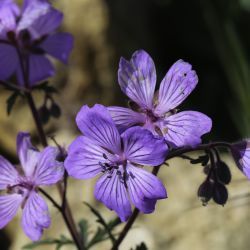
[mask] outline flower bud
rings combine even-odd
[[[216,173],[218,180],[224,184],[228,185],[231,181],[231,173],[229,168],[226,164],[226,163],[222,161],[218,161],[216,164]]]
[[[197,196],[201,199],[202,203],[204,206],[208,204],[206,203],[212,198],[213,194],[214,183],[210,182],[212,181],[206,180],[200,185],[200,186],[198,190]]]
[[[53,117],[58,118],[61,116],[61,110],[59,106],[54,102],[53,102],[50,108],[50,113]]]
[[[215,183],[213,191],[213,196],[212,194],[213,198],[214,202],[215,202],[220,205],[224,206],[225,202],[226,203],[228,199],[228,192],[226,187],[222,184],[217,182],[218,183]]]
[[[50,116],[50,112],[46,106],[44,105],[40,107],[38,111],[39,112],[39,116],[41,120],[42,123],[45,124],[49,121]]]

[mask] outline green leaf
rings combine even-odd
[[[60,250],[62,246],[67,245],[75,245],[75,243],[71,240],[67,238],[63,235],[61,235],[59,240],[57,240],[57,243],[56,250]]]
[[[120,219],[119,218],[111,221],[108,223],[107,224],[105,220],[102,216],[98,211],[89,204],[86,202],[84,202],[85,205],[89,207],[91,211],[97,218],[97,222],[101,224],[103,226],[104,230],[104,232],[106,232],[113,244],[115,242],[115,238],[112,233],[112,231],[115,227],[121,223]]]
[[[8,98],[6,102],[7,104],[7,113],[9,116],[11,112],[15,103],[16,103],[16,101],[19,95],[19,92],[15,91],[17,92],[12,93]]]
[[[121,224],[121,222],[120,218],[116,217],[118,218],[112,219],[114,220],[109,221],[107,225],[110,231],[111,231],[117,226]]]
[[[86,246],[88,250],[90,248],[94,245],[100,242],[110,239],[113,245],[116,240],[112,232],[116,226],[118,226],[121,222],[119,218],[116,218],[112,220],[107,223],[98,210],[97,210],[89,204],[86,202],[83,203],[91,210],[91,211],[97,218],[96,222],[97,221],[102,227],[98,227],[97,230],[94,235],[90,240],[88,244],[86,244]],[[85,242],[86,243],[86,239]]]
[[[62,235],[61,235],[59,239],[53,239],[49,238],[44,240],[41,240],[36,242],[30,243],[22,247],[23,250],[31,250],[36,248],[37,247],[44,245],[56,245],[56,250],[60,250],[62,246],[67,245],[74,245],[74,242],[71,240]]]
[[[48,238],[49,239],[41,240],[36,242],[30,243],[22,247],[23,250],[29,250],[34,249],[39,246],[44,245],[48,245],[55,244],[57,243],[56,239],[52,239]]]
[[[80,231],[81,236],[83,241],[84,242],[86,243],[88,239],[88,228],[89,224],[88,226],[88,221],[84,219],[81,219],[78,224]]]
[[[96,232],[95,234],[87,245],[87,248],[89,248],[94,245],[98,243],[106,240],[107,239],[109,238],[105,235],[107,235],[106,230],[102,229],[103,228],[98,227]]]

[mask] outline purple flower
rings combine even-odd
[[[84,135],[77,138],[71,145],[65,163],[65,167],[70,176],[79,179],[88,179],[96,176],[102,174],[95,186],[95,195],[96,199],[104,203],[109,209],[113,210],[118,214],[122,221],[126,221],[131,214],[131,209],[130,200],[142,213],[149,213],[153,212],[157,200],[162,199],[167,197],[166,191],[160,180],[152,174],[142,169],[143,165],[155,166],[163,163],[167,152],[167,147],[163,140],[155,138],[150,132],[140,127],[134,127],[127,130],[120,135],[107,109],[104,106],[96,104],[92,109],[85,105],[81,109],[76,118],[76,122],[79,128]]]
[[[73,45],[73,37],[67,33],[54,33],[61,23],[63,18],[63,14],[51,6],[51,4],[44,0],[25,0],[21,9],[11,0],[2,0],[0,4],[0,59],[0,80],[7,80],[11,75],[16,74],[18,79],[18,83],[22,85],[24,84],[25,79],[23,79],[22,69],[19,56],[22,55],[22,63],[28,72],[29,84],[33,85],[55,74],[54,67],[48,58],[49,55],[61,61],[66,64]],[[17,48],[20,52],[18,55]]]
[[[154,135],[163,136],[168,143],[175,147],[181,147],[187,145],[193,146],[202,142],[200,136],[211,130],[212,123],[210,118],[200,112],[190,111],[186,111],[177,113],[176,107],[183,102],[185,98],[189,95],[198,83],[198,78],[191,65],[181,60],[179,60],[170,68],[160,85],[159,92],[155,93],[156,79],[156,72],[153,60],[145,51],[139,50],[134,53],[130,61],[121,58],[118,73],[118,78],[119,84],[122,90],[136,105],[136,111],[130,109],[118,107],[109,107],[109,110],[119,130],[123,131],[129,127],[139,125],[151,131]]]
[[[45,185],[45,186],[54,184],[63,178],[64,170],[63,163],[56,160],[59,152],[57,148],[48,146],[41,152],[37,151],[37,149],[33,147],[30,141],[30,135],[22,132],[17,135],[17,153],[19,157],[21,168],[16,168],[7,160],[0,155],[0,190],[6,190],[6,194],[0,196],[0,229],[10,222],[17,212],[19,207],[23,209],[22,216],[22,227],[27,236],[34,241],[39,240],[42,234],[44,229],[49,227],[51,222],[47,205],[42,197],[38,193],[38,187]]]
[[[239,169],[246,175],[249,180],[250,178],[250,141],[248,138],[247,140],[241,141],[232,145],[231,148],[232,155]]]

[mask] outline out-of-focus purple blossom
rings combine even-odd
[[[183,102],[196,86],[198,82],[198,77],[190,64],[180,60],[173,64],[162,81],[159,90],[155,94],[156,78],[156,72],[154,63],[151,57],[143,50],[139,50],[134,53],[130,61],[121,58],[118,73],[118,78],[119,84],[122,90],[135,104],[135,110],[118,107],[109,107],[109,110],[119,130],[122,131],[132,126],[142,126],[151,131],[154,135],[163,136],[168,143],[174,147],[181,147],[187,145],[195,146],[201,142],[201,136],[211,130],[212,122],[210,118],[200,112],[192,111],[186,111],[177,113],[176,107]]]
[[[7,225],[16,214],[20,206],[23,210],[22,217],[22,227],[27,236],[34,241],[39,240],[42,235],[44,229],[49,227],[51,222],[47,205],[43,198],[38,193],[38,187],[51,185],[56,183],[62,179],[64,172],[63,162],[56,161],[59,153],[57,148],[48,146],[41,153],[30,143],[30,135],[27,133],[20,132],[17,137],[17,153],[19,157],[21,168],[17,168],[8,161],[4,157],[0,156],[0,190],[6,190],[6,194],[0,196],[0,230]]]
[[[250,178],[250,140],[248,139],[235,143],[231,146],[231,151],[234,159],[239,169],[246,175],[249,180]]]
[[[70,145],[67,157],[65,163],[65,167],[69,175],[78,179],[88,179],[96,176],[102,173],[102,175],[97,182],[95,188],[95,195],[96,199],[104,203],[109,209],[113,210],[118,214],[122,221],[126,221],[131,214],[131,209],[130,200],[142,213],[150,213],[154,211],[156,201],[167,197],[166,191],[160,180],[155,176],[142,168],[143,165],[155,166],[163,163],[167,153],[167,146],[162,139],[157,139],[147,130],[140,127],[134,127],[127,130],[120,135],[107,109],[101,105],[95,105],[92,109],[85,105],[81,109],[76,118],[76,123],[84,136],[80,136]]]
[[[63,14],[57,10],[53,8],[49,2],[44,0],[25,0],[21,9],[19,7],[13,0],[1,0],[0,5],[0,80],[7,80],[11,75],[16,74],[19,84],[22,85],[27,81],[31,86],[55,74],[54,67],[47,56],[51,56],[66,64],[70,53],[73,47],[73,36],[67,33],[54,33],[61,23],[63,18]],[[29,79],[23,79],[22,64],[25,69]],[[20,63],[20,55],[22,58],[22,63]]]

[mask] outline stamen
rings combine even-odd
[[[104,153],[103,152],[103,157],[104,159],[108,159],[107,155]]]

